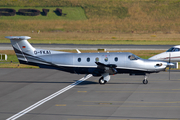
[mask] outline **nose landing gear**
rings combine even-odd
[[[148,84],[148,79],[147,81],[148,76],[146,74],[145,77],[143,81],[143,84]]]

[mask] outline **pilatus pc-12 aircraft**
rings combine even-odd
[[[100,84],[104,84],[110,80],[110,75],[118,74],[122,74],[126,73],[130,75],[144,75],[145,77],[143,81],[143,84],[147,84],[148,82],[147,78],[147,74],[153,73],[157,73],[166,69],[166,67],[174,65],[171,63],[161,61],[149,60],[142,59],[139,57],[133,54],[128,52],[106,53],[82,53],[78,50],[77,49],[78,53],[73,53],[56,51],[40,49],[37,49],[31,46],[31,44],[26,40],[31,38],[32,37],[24,36],[7,36],[6,38],[10,39],[12,46],[13,47],[18,59],[21,64],[25,64],[38,66],[41,68],[46,68],[55,69],[67,72],[81,74],[86,74],[84,75],[90,74],[100,77],[99,82]]]

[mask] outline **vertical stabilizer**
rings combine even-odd
[[[28,58],[27,60],[26,56],[30,56],[33,55],[35,48],[31,46],[31,45],[27,40],[31,38],[32,37],[24,36],[8,36],[4,37],[10,39],[12,46],[17,56],[19,61],[21,62],[19,63],[24,62],[28,62]]]

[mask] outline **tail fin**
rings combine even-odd
[[[52,57],[51,55],[56,54],[62,54],[67,52],[54,51],[41,49],[35,49],[33,46],[32,48],[31,44],[26,40],[31,38],[32,37],[24,36],[7,36],[4,38],[6,38],[10,39],[12,46],[13,47],[18,59],[21,64],[25,64],[37,66],[42,65],[51,65]]]
[[[17,56],[20,63],[23,62],[28,62],[27,57],[26,59],[27,54],[28,56],[31,55],[35,55],[33,54],[35,49],[35,48],[31,46],[31,44],[26,40],[31,38],[32,37],[24,36],[7,36],[4,38],[6,38],[10,39],[12,46]]]

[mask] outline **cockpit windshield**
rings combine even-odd
[[[127,57],[131,60],[137,60],[141,58],[133,54],[131,55],[130,55]]]
[[[169,49],[165,52],[175,52],[180,51],[180,49],[179,48],[175,48],[173,47]]]

